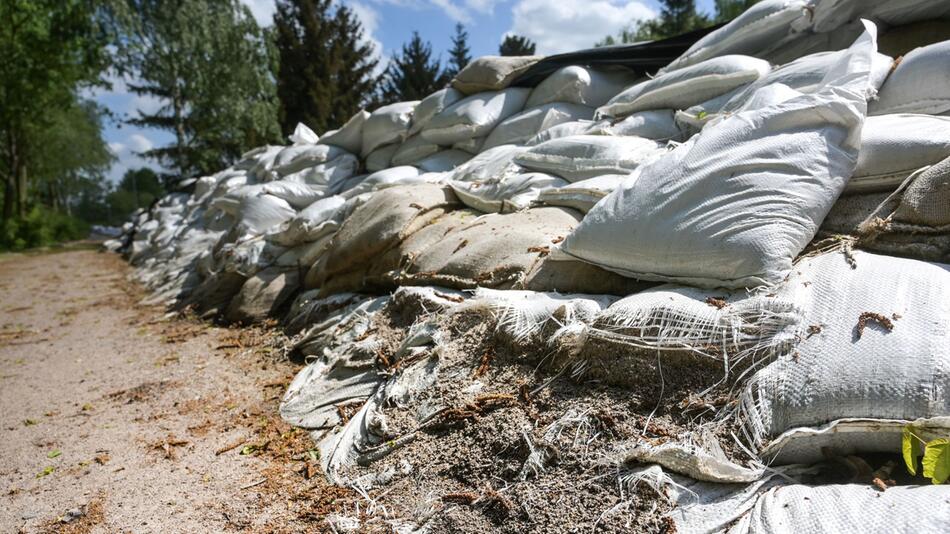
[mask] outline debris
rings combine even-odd
[[[892,320],[881,314],[872,312],[864,312],[860,314],[856,328],[856,338],[860,339],[869,321],[873,321],[889,332],[893,330],[894,326]]]

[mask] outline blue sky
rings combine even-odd
[[[538,44],[538,54],[552,54],[588,47],[606,35],[616,33],[633,20],[651,18],[659,12],[659,4],[654,0],[339,0],[355,11],[363,23],[367,38],[377,47],[382,63],[417,31],[432,44],[435,53],[445,60],[456,21],[466,26],[473,56],[496,54],[498,45],[506,33],[526,35]],[[129,126],[116,121],[107,125],[105,136],[118,160],[109,173],[110,180],[117,181],[128,169],[156,165],[135,155],[154,146],[165,146],[174,138],[166,132]],[[153,111],[161,105],[160,101],[131,94],[121,80],[117,80],[111,91],[97,91],[92,96],[120,117],[135,116],[136,110]],[[274,0],[242,0],[250,9],[259,23],[269,25],[274,11]],[[700,10],[712,12],[714,0],[697,0]]]

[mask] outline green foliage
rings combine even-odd
[[[715,0],[715,6],[716,12],[714,22],[719,23],[727,22],[737,17],[749,8],[761,0]]]
[[[274,39],[279,59],[277,74],[277,93],[279,100],[279,121],[284,134],[290,134],[298,122],[306,124],[318,133],[337,128],[363,107],[376,95],[377,79],[373,74],[378,62],[373,58],[374,48],[365,40],[361,24],[351,9],[341,4],[337,5],[331,0],[279,0],[274,18]]]
[[[902,453],[908,472],[912,475],[917,475],[917,458],[922,456],[921,465],[921,472],[922,476],[930,478],[933,484],[941,484],[950,479],[950,438],[938,438],[927,441],[921,437],[922,431],[912,425],[905,425],[902,434]]]
[[[499,54],[502,56],[527,56],[534,55],[536,50],[536,44],[526,37],[512,34],[507,34],[499,47]]]
[[[706,27],[714,23],[727,23],[761,0],[715,0],[715,15],[711,17],[696,10],[695,0],[663,0],[661,12],[658,18],[650,20],[638,20],[634,21],[615,36],[608,36],[594,44],[596,47],[651,41],[664,39]]]
[[[34,206],[24,218],[11,218],[0,224],[0,250],[20,250],[51,245],[61,242],[82,239],[89,235],[89,225],[80,219],[40,206]]]
[[[455,34],[452,38],[452,47],[449,52],[449,58],[445,72],[445,76],[450,79],[453,77],[471,62],[472,58],[468,44],[468,34],[461,23],[457,23],[455,27]]]
[[[432,58],[432,48],[430,43],[423,41],[417,32],[413,32],[411,40],[402,46],[401,52],[394,55],[384,75],[381,89],[382,103],[389,103],[419,100],[444,87],[451,80],[446,74],[442,73],[439,60]]]
[[[129,122],[136,125],[167,130],[176,137],[172,145],[149,150],[145,155],[174,170],[179,177],[209,174],[228,165],[247,149],[279,139],[279,131],[276,119],[277,100],[271,66],[274,53],[270,42],[249,11],[239,0],[123,0],[112,16],[120,37],[116,42],[120,71],[135,80],[127,85],[134,93],[159,99],[163,105],[153,113],[140,113]]]

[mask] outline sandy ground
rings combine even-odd
[[[307,435],[291,429],[276,417],[276,401],[296,369],[272,348],[275,332],[264,329],[228,330],[184,318],[167,318],[162,309],[137,305],[143,296],[126,278],[129,269],[119,257],[90,250],[30,255],[0,255],[0,469],[0,532],[143,532],[300,531],[319,530],[330,507],[347,505],[343,490],[327,489],[316,472]]]

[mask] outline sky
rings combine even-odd
[[[383,64],[410,38],[413,31],[418,31],[423,39],[432,43],[434,54],[447,60],[455,23],[463,23],[469,36],[469,44],[473,57],[497,53],[499,43],[508,32],[526,36],[537,44],[537,54],[546,55],[587,48],[607,35],[615,34],[635,20],[655,17],[660,10],[657,0],[337,0],[353,10],[362,22],[367,38],[374,44]],[[98,90],[89,95],[113,112],[118,120],[109,121],[104,132],[107,143],[118,159],[108,174],[110,180],[116,183],[127,170],[145,166],[157,168],[154,163],[137,155],[153,147],[164,146],[172,142],[173,136],[169,132],[126,125],[121,120],[136,116],[138,110],[153,112],[162,105],[162,101],[132,94],[123,80],[113,80],[112,90]],[[250,9],[260,25],[271,25],[275,0],[242,0]],[[714,0],[698,0],[697,5],[701,11],[713,11]]]

